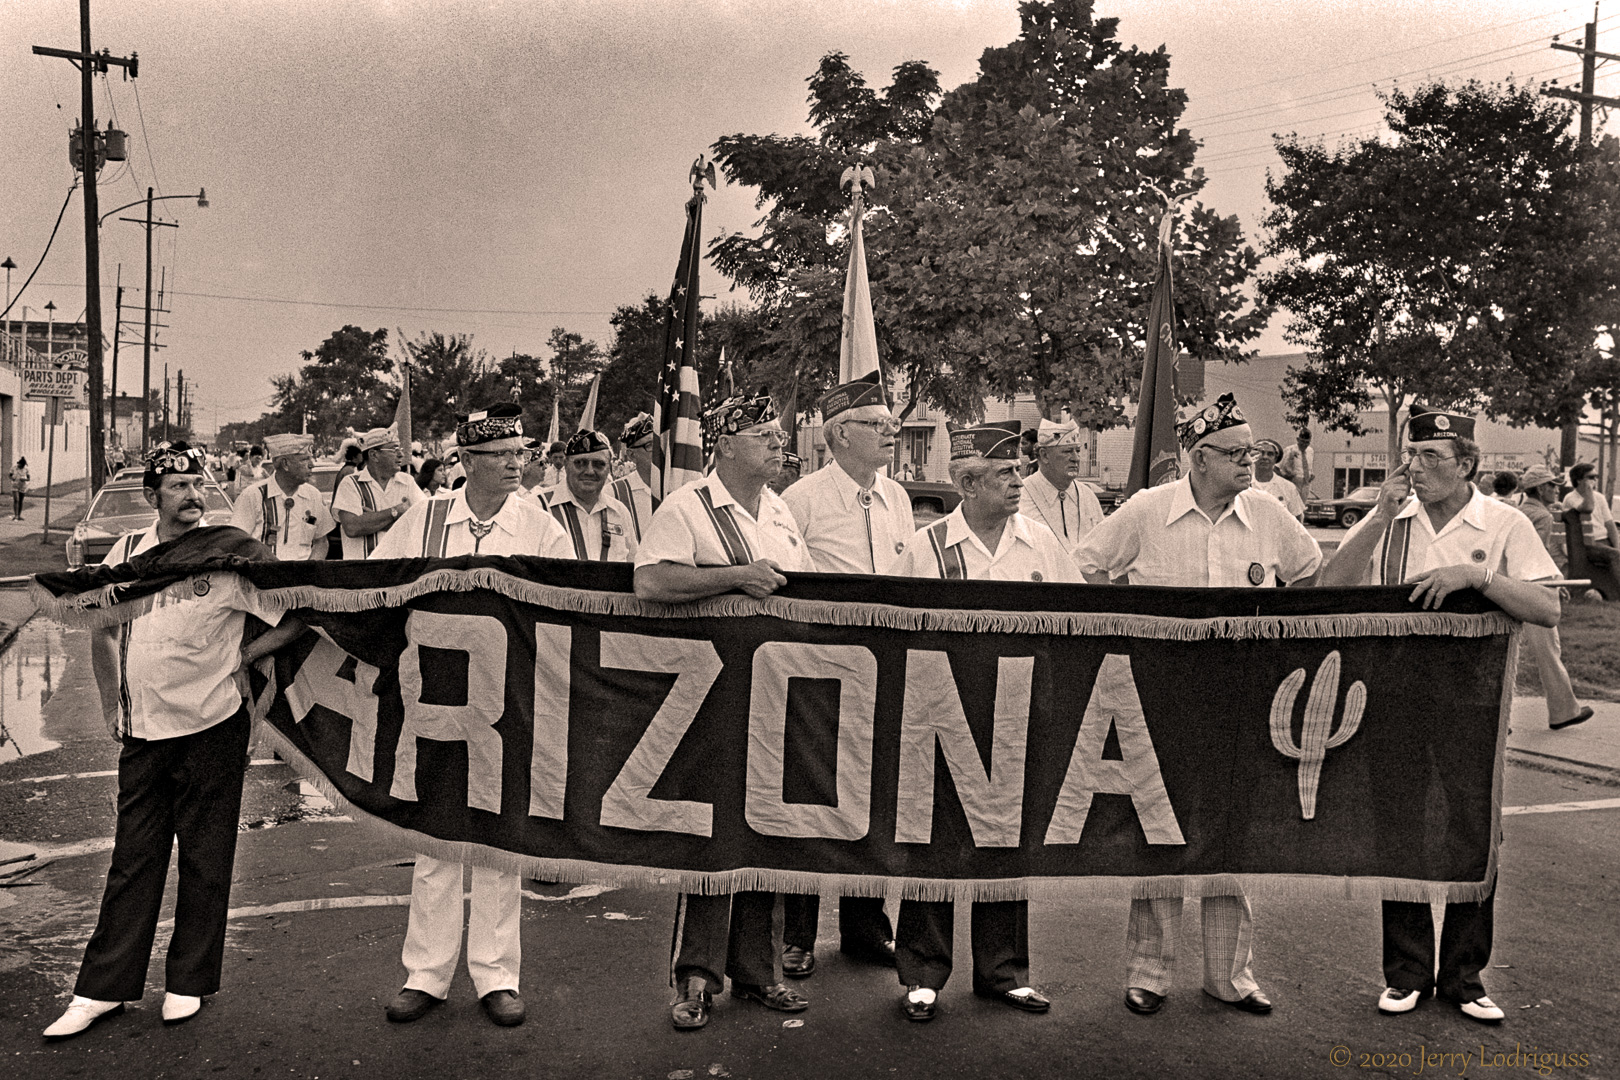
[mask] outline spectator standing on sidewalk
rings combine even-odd
[[[11,470],[9,475],[13,485],[13,513],[12,520],[19,521],[23,520],[23,508],[25,493],[31,478],[27,462],[25,457],[19,457],[16,464]]]
[[[1581,723],[1595,715],[1591,706],[1581,706],[1576,698],[1568,672],[1561,659],[1561,643],[1558,630],[1526,623],[1522,631],[1522,644],[1535,663],[1547,703],[1549,728],[1556,730]],[[1536,465],[1527,470],[1519,482],[1523,498],[1518,508],[1531,521],[1541,542],[1551,555],[1555,518],[1550,506],[1558,504],[1556,479],[1545,465]]]

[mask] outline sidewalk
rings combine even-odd
[[[1556,731],[1548,729],[1545,698],[1516,697],[1512,709],[1507,747],[1508,763],[1574,774],[1620,784],[1620,703],[1592,700],[1582,702],[1594,709],[1594,716],[1584,723]]]

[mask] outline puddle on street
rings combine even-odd
[[[35,618],[26,625],[0,655],[0,763],[56,749],[61,744],[44,738],[42,733],[44,709],[68,665],[64,639],[68,631],[44,618]]]

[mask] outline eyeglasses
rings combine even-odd
[[[1406,447],[1402,452],[1403,461],[1409,465],[1415,462],[1420,463],[1426,469],[1434,469],[1444,462],[1458,460],[1455,456],[1442,456],[1436,451],[1431,449],[1415,450]]]
[[[785,447],[789,442],[789,437],[784,431],[766,431],[733,433],[731,437],[738,438],[753,438],[765,440],[767,446],[775,448]]]
[[[1251,462],[1259,457],[1262,452],[1257,446],[1249,445],[1234,447],[1226,447],[1215,445],[1206,445],[1200,448],[1224,455],[1232,464],[1239,464]]]
[[[532,459],[533,451],[514,449],[496,451],[478,450],[470,448],[464,448],[463,453],[483,457],[520,462],[526,462]]]
[[[901,422],[893,418],[885,418],[883,419],[855,419],[844,421],[846,423],[869,427],[881,435],[890,435],[897,434],[902,428]]]

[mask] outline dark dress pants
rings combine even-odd
[[[1431,906],[1426,903],[1383,901],[1383,963],[1386,985],[1400,990],[1427,992],[1434,988],[1440,999],[1461,1004],[1487,995],[1479,974],[1489,961],[1493,941],[1494,888],[1480,903],[1446,903],[1440,942],[1438,982],[1435,975],[1435,944]]]
[[[882,948],[885,943],[894,940],[894,930],[884,909],[884,897],[839,897],[840,948],[847,952],[870,952]],[[815,894],[784,894],[784,944],[808,950],[814,949],[818,932],[820,895]]]
[[[126,739],[120,755],[115,843],[97,925],[87,947],[74,990],[76,995],[103,1001],[138,1001],[143,994],[172,849],[178,837],[179,865],[173,935],[166,955],[165,986],[170,993],[199,997],[217,992],[219,987],[250,722],[245,706],[227,720],[198,733],[162,740]]]
[[[974,991],[985,994],[999,994],[1028,985],[1028,901],[973,902],[970,919]],[[901,985],[916,985],[937,991],[943,988],[952,970],[954,904],[952,902],[901,901],[896,940],[896,964]]]
[[[678,897],[672,952],[673,983],[679,988],[693,975],[703,976],[711,995],[724,991],[724,976],[749,985],[773,985],[781,981],[780,957],[782,936],[781,911],[776,893],[749,891],[732,894],[710,895],[682,894]]]

